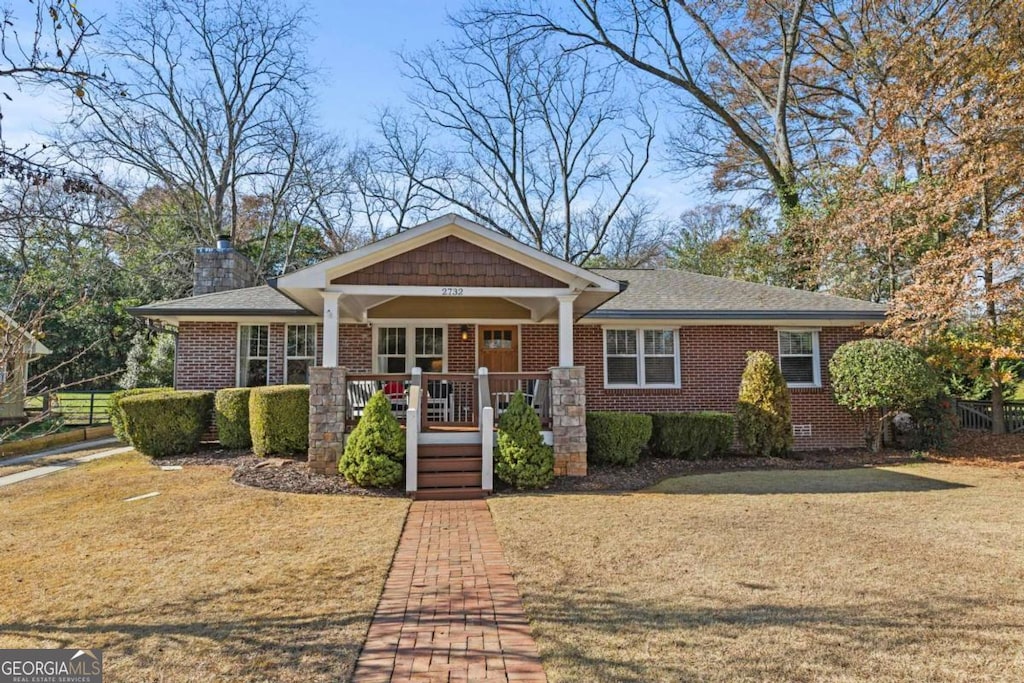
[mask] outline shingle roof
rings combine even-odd
[[[884,305],[821,293],[746,282],[676,270],[593,269],[608,278],[629,282],[626,289],[587,315],[596,318],[638,318],[746,319],[773,318],[806,319],[823,318],[883,320],[887,309]]]
[[[589,313],[586,317],[606,319],[652,318],[657,319],[826,319],[883,320],[886,312],[885,305],[820,293],[739,281],[676,270],[594,269],[599,275],[629,283],[626,289]],[[263,286],[227,291],[174,300],[158,302],[130,309],[131,313],[143,316],[209,315],[270,316],[311,315],[307,310],[270,286]]]
[[[310,315],[308,311],[278,291],[266,285],[206,294],[185,298],[158,302],[130,309],[131,314],[146,316],[169,315],[270,315],[277,316],[300,315]]]

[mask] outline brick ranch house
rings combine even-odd
[[[423,497],[478,494],[491,488],[491,425],[516,389],[522,390],[541,416],[544,437],[554,445],[557,475],[586,475],[585,410],[656,411],[733,410],[747,351],[764,349],[777,358],[791,389],[796,449],[861,446],[863,432],[854,417],[834,401],[826,364],[839,344],[862,337],[863,329],[884,319],[885,307],[864,301],[670,270],[585,269],[565,262],[456,215],[448,215],[258,286],[254,267],[224,239],[215,248],[197,250],[194,296],[138,307],[132,313],[177,328],[175,388],[199,389],[309,382],[311,399],[309,460],[313,468],[332,473],[346,433],[358,419],[367,397],[383,388],[408,432],[407,488]]]

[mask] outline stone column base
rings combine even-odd
[[[554,467],[556,476],[585,476],[587,472],[587,458],[585,400],[585,368],[581,366],[551,368],[551,402],[552,424],[555,462]]]
[[[311,470],[323,474],[338,474],[338,460],[342,452],[345,428],[346,402],[346,379],[347,369],[340,367],[312,367],[309,371],[310,397],[308,463]]]

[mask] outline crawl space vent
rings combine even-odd
[[[793,436],[796,438],[810,438],[812,435],[812,425],[808,424],[803,425],[793,425]]]

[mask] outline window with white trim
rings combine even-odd
[[[445,365],[445,327],[424,327],[410,326],[408,327],[378,327],[376,344],[377,371],[383,373],[407,373],[414,367],[419,367],[425,372],[443,372]]]
[[[789,387],[799,388],[804,387],[816,388],[821,386],[818,330],[778,330],[780,370]]]
[[[286,330],[285,371],[285,384],[308,384],[308,369],[315,364],[316,348],[316,325],[308,324],[306,325],[287,325]]]
[[[245,387],[266,386],[269,382],[269,325],[239,325],[239,375],[239,386]]]
[[[605,386],[612,388],[652,388],[679,387],[679,356],[678,329],[661,329],[605,329]]]

